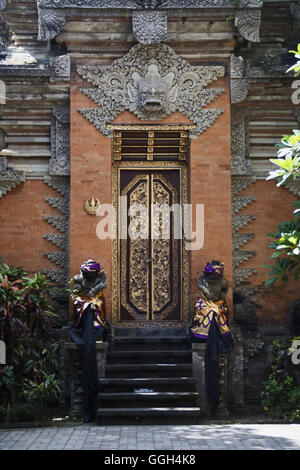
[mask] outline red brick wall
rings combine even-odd
[[[24,266],[25,270],[31,273],[59,269],[56,264],[52,263],[49,259],[42,254],[46,252],[58,251],[60,250],[42,236],[48,233],[59,233],[42,218],[46,216],[54,216],[61,215],[60,212],[50,206],[44,200],[45,197],[60,197],[60,194],[40,180],[28,180],[8,193],[0,199],[0,254],[3,258],[0,261],[12,266]]]
[[[224,274],[230,284],[230,288],[227,299],[230,310],[232,311],[232,229],[231,202],[231,179],[230,150],[230,99],[228,91],[228,84],[226,79],[225,83],[217,83],[225,88],[226,92],[210,105],[211,108],[224,108],[224,113],[220,115],[213,125],[197,138],[191,141],[191,168],[190,172],[191,204],[204,204],[204,215],[205,225],[203,250],[192,252],[191,259],[192,303],[194,305],[197,292],[197,280],[207,262],[214,259],[223,261],[225,266]]]
[[[243,215],[250,214],[255,215],[256,219],[251,222],[240,230],[239,233],[254,233],[255,237],[239,249],[243,250],[256,251],[258,254],[248,261],[242,263],[239,268],[253,268],[258,271],[249,280],[254,285],[259,287],[258,295],[252,298],[258,303],[258,317],[260,321],[264,323],[281,321],[287,312],[291,303],[299,297],[299,282],[293,281],[287,284],[277,283],[275,287],[270,290],[265,290],[264,283],[268,276],[269,270],[261,266],[267,264],[273,264],[273,260],[269,259],[273,251],[267,247],[273,240],[265,235],[276,229],[276,224],[290,219],[292,215],[293,209],[291,205],[296,198],[293,194],[283,187],[277,187],[274,181],[259,180],[238,194],[238,196],[252,196],[256,197],[256,201],[249,206],[243,209],[239,214]]]
[[[81,263],[90,258],[96,260],[101,263],[101,267],[106,270],[109,282],[105,294],[107,311],[109,316],[111,301],[111,240],[99,240],[96,234],[96,227],[100,219],[87,214],[84,208],[85,201],[93,197],[99,199],[101,203],[111,203],[112,185],[111,158],[111,139],[104,136],[77,111],[77,107],[93,107],[92,102],[79,91],[79,87],[75,82],[71,88],[71,156],[70,221],[70,275],[72,276],[80,272]]]

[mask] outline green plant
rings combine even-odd
[[[15,377],[14,370],[12,366],[5,366],[0,369],[0,398],[2,406],[5,408],[11,404],[13,400],[14,389],[15,385]]]
[[[277,232],[269,234],[274,241],[268,246],[275,250],[271,256],[272,259],[276,258],[275,265],[265,265],[269,270],[270,277],[266,280],[265,285],[268,289],[278,281],[288,282],[291,275],[298,281],[300,277],[300,223],[298,217],[300,213],[300,202],[298,199],[294,204],[294,218],[287,222],[283,222],[277,226]],[[295,190],[300,194],[300,130],[293,130],[293,134],[289,135],[284,135],[278,145],[279,149],[277,153],[278,158],[269,160],[278,168],[269,172],[267,180],[276,179],[278,187],[284,184],[292,184]],[[294,70],[295,76],[300,75],[300,61],[299,61],[286,71]],[[300,58],[300,42],[296,51],[289,51],[294,53],[296,58]]]
[[[269,268],[269,274],[270,276],[265,283],[266,287],[271,287],[276,281],[288,282],[292,275],[296,281],[300,278],[300,263],[299,259],[300,249],[300,219],[291,219],[290,221],[281,223],[276,226],[277,230],[278,231],[266,234],[274,240],[270,243],[269,247],[275,250],[271,256],[272,259],[277,258],[274,265],[264,265],[264,267]]]
[[[43,274],[38,273],[31,277],[27,277],[23,268],[12,268],[3,263],[0,267],[0,334],[6,345],[6,354],[8,365],[0,370],[0,402],[5,410],[5,420],[11,420],[18,419],[18,416],[30,417],[34,418],[33,407],[35,401],[46,412],[48,406],[58,403],[59,389],[59,382],[57,374],[58,366],[57,355],[58,343],[45,347],[45,340],[48,336],[48,332],[50,327],[49,318],[54,315],[49,294],[50,283]],[[22,407],[24,399],[31,402],[31,409]]]
[[[38,337],[47,335],[48,330],[50,325],[48,319],[50,317],[55,317],[56,315],[53,311],[48,293],[50,284],[45,275],[38,273],[36,273],[33,278],[24,277],[24,289],[25,295],[24,300],[26,304],[27,316],[27,324],[30,330],[32,336],[36,335]]]
[[[58,402],[60,390],[58,375],[57,377],[58,365],[57,354],[59,346],[57,343],[52,343],[49,348],[45,348],[39,353],[36,351],[33,352],[34,359],[29,359],[26,363],[24,369],[24,373],[26,377],[23,384],[21,394],[25,398],[30,401],[37,401],[39,404],[44,406],[57,404]]]
[[[67,290],[71,297],[74,303],[77,297],[80,293],[80,291],[79,290],[75,288],[74,284],[74,280],[72,277],[68,282],[69,286],[70,286]],[[72,285],[73,283],[73,287]]]
[[[9,280],[10,281],[14,281],[20,279],[22,279],[26,274],[27,276],[27,272],[25,272],[23,267],[11,267],[4,263],[1,265],[0,263],[0,274],[3,276],[7,276]]]
[[[271,416],[279,418],[287,418],[291,420],[296,419],[297,411],[300,407],[300,387],[296,382],[291,365],[289,348],[294,340],[286,342],[273,341],[271,353],[272,357],[271,371],[267,379],[264,383],[264,390],[261,395],[262,399],[262,405],[265,411],[269,413]]]
[[[37,381],[33,381],[29,379],[25,379],[23,390],[23,394],[25,398],[31,402],[35,402],[35,401],[41,405],[54,405],[58,402],[60,390],[59,381],[56,374],[48,374],[42,370],[41,372],[42,380]]]
[[[25,333],[27,328],[25,321],[26,307],[24,303],[24,297],[22,285],[23,280],[19,279],[18,280],[10,281],[6,275],[4,276],[0,274],[0,331],[1,339],[5,341],[7,350],[7,357],[9,357],[12,364],[17,364],[21,355],[22,357],[22,350],[21,339]]]
[[[294,75],[297,76],[299,76],[300,74],[300,60],[298,60],[294,65],[290,67],[287,71],[288,72],[292,70],[294,71]],[[294,54],[296,59],[300,59],[300,42],[297,47],[297,51],[289,51],[289,52]]]
[[[286,135],[282,137],[280,145],[279,143],[278,145],[280,148],[277,159],[269,159],[272,163],[279,167],[278,169],[270,171],[267,180],[274,179],[278,179],[277,187],[291,180],[296,180],[300,175],[300,130],[294,130],[292,135]]]
[[[28,422],[36,420],[38,418],[43,418],[43,410],[38,403],[26,402],[15,402],[9,411],[9,415],[10,421],[15,422]]]
[[[42,372],[49,373],[49,371],[54,372],[58,371],[58,364],[57,355],[59,344],[57,343],[52,343],[47,350],[45,347],[41,352],[33,351],[32,354],[34,358],[30,359],[25,363],[24,372],[25,375],[31,374],[33,379],[37,381],[42,378]]]

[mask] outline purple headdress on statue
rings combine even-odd
[[[213,264],[207,263],[204,270],[205,274],[214,274],[216,273],[222,276],[224,271],[224,265],[223,263],[217,264]]]
[[[81,265],[81,271],[84,272],[88,273],[91,272],[99,272],[101,268],[100,269],[100,264],[92,260],[89,260],[87,261]]]

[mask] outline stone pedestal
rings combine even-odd
[[[77,417],[81,415],[81,410],[83,399],[82,374],[82,364],[79,351],[76,345],[71,342],[64,342],[60,341],[60,368],[61,390],[61,399],[69,405],[70,409],[70,416]],[[96,351],[98,375],[98,379],[105,377],[105,370],[106,356],[108,344],[106,343],[96,343]]]
[[[206,343],[192,343],[193,376],[197,381],[197,391],[199,395],[199,405],[204,416],[209,414],[209,407],[206,399],[205,386],[205,359]],[[219,390],[220,394],[219,407],[215,417],[220,418],[229,416],[229,412],[227,407],[228,393],[228,366],[227,355],[219,355],[220,376],[219,383]]]

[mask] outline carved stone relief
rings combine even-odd
[[[11,168],[7,167],[7,162],[6,158],[0,157],[0,198],[7,194],[11,190],[16,187],[20,184],[25,181],[25,173],[22,171],[18,171]]]
[[[255,215],[240,215],[239,212],[244,208],[255,202],[256,198],[251,196],[239,196],[239,193],[245,189],[255,181],[255,178],[239,177],[234,177],[232,180],[232,208],[233,242],[233,261],[234,271],[233,275],[234,279],[234,291],[241,291],[241,289],[245,289],[242,283],[247,281],[256,271],[255,269],[239,268],[241,264],[247,261],[257,254],[255,251],[239,250],[240,246],[244,245],[254,237],[254,233],[244,233],[238,234],[239,230],[247,225],[256,218]],[[253,289],[253,287],[246,286],[246,289]]]
[[[101,107],[97,109],[78,109],[78,111],[106,136],[111,132],[105,126],[126,109],[134,113],[142,120],[160,120],[176,110],[180,111],[195,124],[196,128],[191,132],[198,135],[213,124],[216,119],[223,111],[222,109],[203,109],[204,106],[214,101],[225,89],[219,88],[213,88],[205,89],[205,87],[224,75],[224,66],[191,66],[183,59],[177,56],[169,46],[163,44],[157,45],[138,45],[131,49],[124,57],[113,62],[112,66],[78,66],[77,71],[82,78],[97,87],[80,90]]]
[[[167,11],[151,11],[147,10],[145,11],[134,11],[132,15],[132,19],[133,35],[138,42],[142,44],[158,44],[164,40],[167,36]]]
[[[248,122],[246,112],[244,109],[236,108],[232,107],[231,112],[231,175],[251,175],[251,162],[249,157],[248,134]]]
[[[50,80],[51,82],[68,81],[70,80],[70,57],[67,55],[63,55],[52,58],[50,62],[51,68],[51,75]]]
[[[44,234],[43,237],[63,251],[58,252],[47,252],[43,254],[54,263],[58,265],[61,269],[57,270],[49,270],[45,271],[46,276],[52,281],[53,281],[60,285],[66,285],[68,274],[68,240],[69,218],[69,182],[67,177],[63,176],[57,176],[45,175],[44,182],[59,192],[63,196],[58,198],[48,197],[44,200],[52,207],[58,210],[62,215],[48,217],[44,217],[44,220],[49,223],[52,227],[56,228],[61,233],[54,233]]]
[[[170,8],[238,8],[234,0],[134,0],[57,0],[38,0],[38,4],[40,8],[64,8],[109,8],[113,9],[118,8],[134,9],[157,8],[167,9]],[[263,6],[263,0],[240,0],[240,8],[259,8]]]
[[[232,53],[230,63],[230,77],[231,99],[231,103],[234,104],[238,103],[244,100],[247,96],[250,84],[249,80],[247,77],[246,63],[242,56],[236,57]]]
[[[70,172],[70,111],[68,107],[63,106],[61,107],[54,107],[53,110],[51,132],[51,158],[49,162],[49,175],[69,176]]]
[[[60,33],[61,29],[64,25],[66,20],[65,16],[65,12],[63,9],[43,8],[44,9],[38,8],[39,17],[38,30],[38,40],[46,41],[54,38]]]
[[[260,42],[259,33],[261,18],[261,10],[241,10],[236,12],[235,21],[235,25],[243,38],[252,42]]]
[[[39,29],[38,40],[45,40],[52,39],[59,34],[66,21],[65,8],[73,9],[80,8],[91,9],[95,8],[102,9],[123,9],[136,11],[143,10],[147,10],[151,12],[161,9],[174,9],[225,8],[232,9],[235,14],[235,25],[242,36],[249,41],[259,42],[259,31],[261,16],[261,11],[259,10],[263,5],[262,0],[241,0],[238,6],[234,0],[126,0],[37,0],[39,17]],[[163,24],[160,20],[156,27],[156,32],[149,24],[139,21],[140,25],[144,24],[144,32],[140,26],[134,26],[137,36],[137,41],[140,36],[144,44],[145,37],[148,44],[149,37],[155,36],[155,42],[165,34]],[[5,5],[5,0],[0,0],[0,9],[2,4]]]

